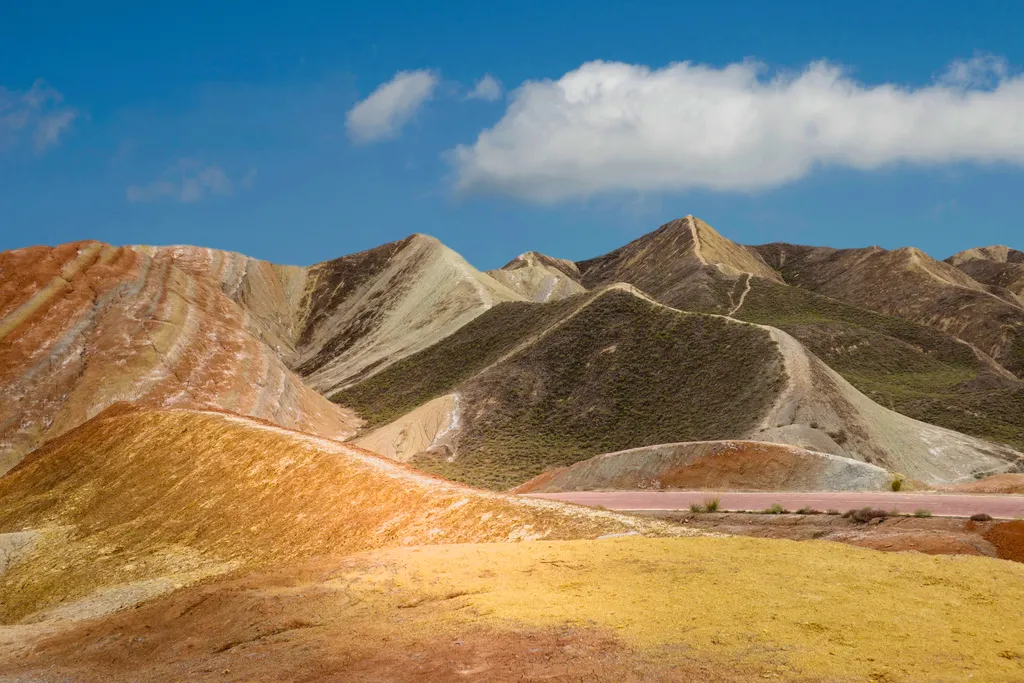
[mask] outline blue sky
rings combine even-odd
[[[919,246],[940,259],[969,246],[1002,243],[1024,249],[1024,123],[1024,2],[612,3],[582,2],[395,3],[90,3],[4,3],[0,11],[0,140],[0,249],[89,238],[117,243],[187,243],[229,249],[282,263],[309,264],[419,232],[435,235],[481,268],[496,267],[528,248],[576,260],[606,252],[674,217],[694,213],[740,243],[781,241],[838,246]],[[375,99],[356,116],[352,109],[402,72],[395,100]],[[468,97],[485,74],[501,82],[501,96]]]

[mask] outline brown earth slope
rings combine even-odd
[[[359,423],[352,414],[327,402],[312,389],[330,391],[369,374],[448,335],[496,303],[524,297],[477,270],[434,238],[416,234],[404,240],[307,268],[276,265],[234,253],[190,246],[118,248],[93,242],[24,249],[0,254],[0,429],[0,475],[34,447],[82,422],[116,401],[142,401],[152,405],[217,407],[272,420],[282,425],[341,439],[352,434]]]
[[[0,622],[84,617],[118,608],[214,574],[322,555],[339,555],[378,547],[439,543],[578,538],[633,530],[661,533],[683,533],[662,525],[604,512],[489,493],[446,482],[350,446],[226,413],[143,409],[120,404],[37,450],[0,481],[0,535],[33,532],[36,537],[0,577]]]
[[[861,249],[835,249],[776,244],[752,247],[790,284],[871,310],[935,327],[971,343],[1018,376],[1024,375],[1024,308],[1016,296],[1003,289],[980,283],[950,264],[936,261],[918,249],[906,248],[889,251],[876,247]]]
[[[654,231],[608,254],[578,263],[583,285],[589,288],[626,281],[662,303],[675,308],[727,314],[740,303],[745,286],[751,276],[781,283],[781,277],[770,268],[756,252],[726,239],[704,222],[691,215],[667,223]]]
[[[224,292],[221,282],[176,266],[182,260],[167,249],[148,254],[131,248],[117,248],[97,242],[82,242],[55,247],[36,247],[0,253],[0,475],[35,447],[75,427],[117,401],[133,401],[156,406],[212,406],[266,419],[287,426],[336,438],[350,436],[359,423],[355,416],[323,399],[288,368],[250,313]]]
[[[1004,289],[1016,296],[1024,306],[1024,252],[1002,246],[991,246],[966,250],[946,259],[946,262],[958,268],[975,280],[989,286]]]

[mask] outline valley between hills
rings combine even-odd
[[[602,256],[577,262],[529,251],[486,273],[436,239],[422,234],[308,267],[286,266],[201,247],[116,246],[89,241],[3,252],[0,261],[0,680],[593,680],[1008,681],[1024,679],[1024,522],[1001,513],[967,519],[877,505],[875,510],[769,509],[767,515],[717,509],[728,491],[784,496],[962,496],[1024,504],[1024,253],[1005,246],[977,247],[939,262],[921,251],[737,244],[697,217],[686,215]],[[701,491],[694,509],[611,510],[558,500],[593,493],[657,495]]]

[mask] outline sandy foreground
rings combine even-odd
[[[599,540],[445,545],[380,550],[332,560],[323,559],[275,572],[211,580],[132,609],[92,621],[0,628],[0,668],[6,680],[183,680],[685,680],[930,681],[1012,681],[1024,679],[1024,565],[987,558],[876,552],[828,542],[705,537],[658,539],[629,536]]]

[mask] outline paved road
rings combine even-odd
[[[872,492],[735,492],[681,491],[656,492],[647,491],[618,491],[614,492],[574,492],[539,494],[529,494],[530,497],[564,501],[616,510],[669,510],[688,509],[691,503],[701,503],[713,497],[719,497],[721,510],[762,510],[776,503],[791,511],[806,507],[823,511],[834,509],[844,511],[869,505],[889,511],[896,510],[902,513],[912,513],[919,509],[927,509],[935,515],[966,516],[983,512],[999,518],[1024,518],[1024,495],[1000,495]]]

